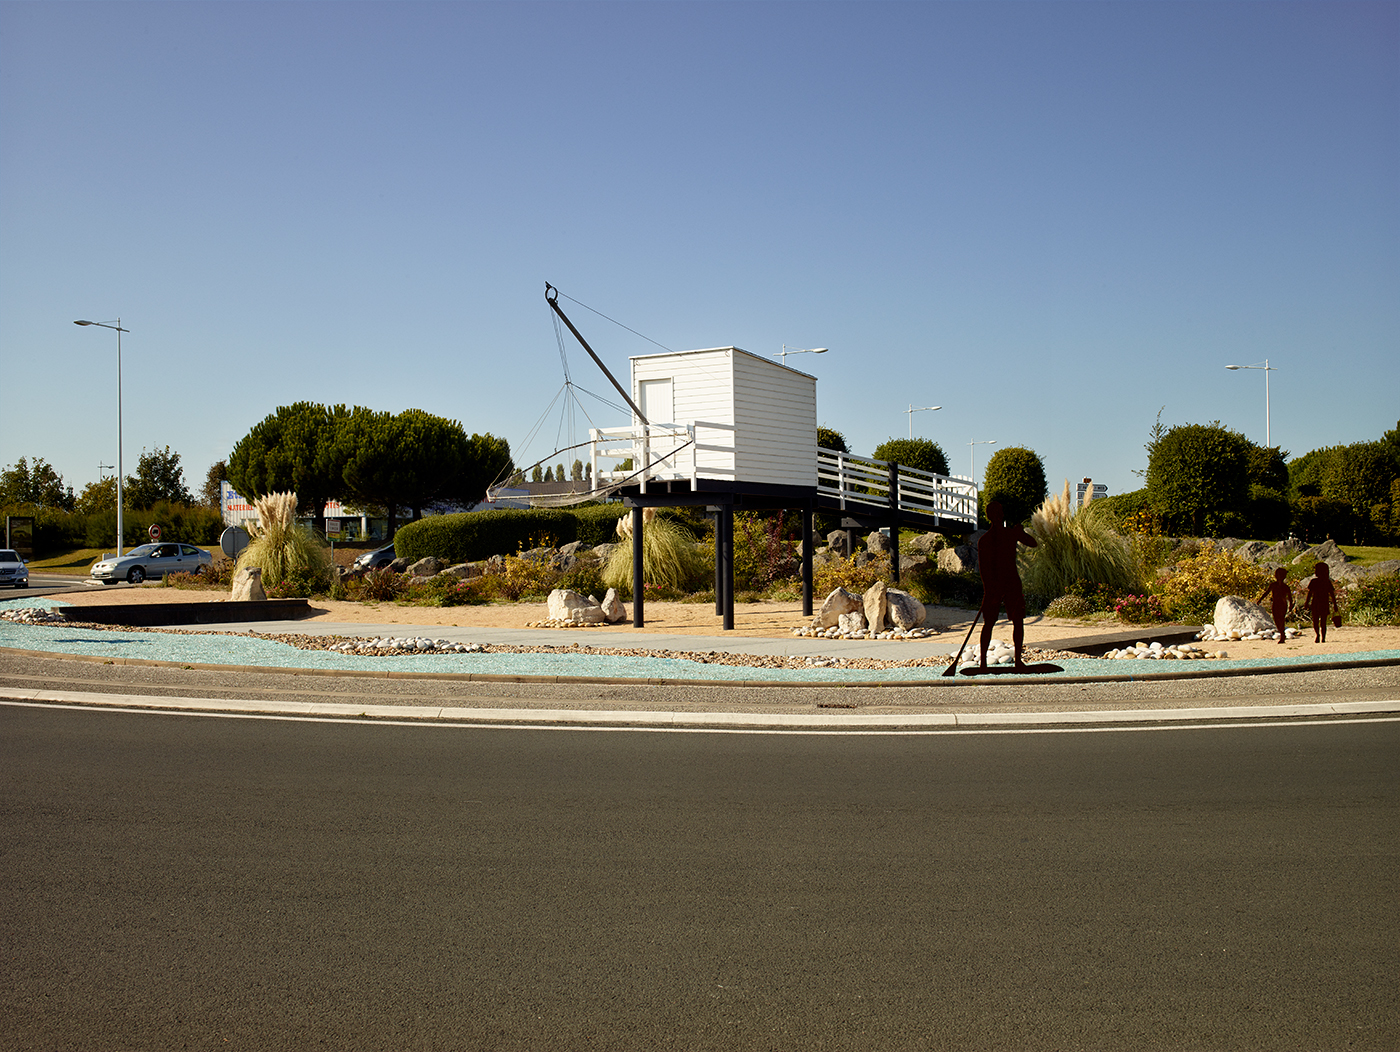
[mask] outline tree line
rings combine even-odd
[[[488,486],[513,472],[509,443],[488,433],[468,435],[460,423],[413,408],[394,415],[358,406],[351,408],[300,402],[277,408],[237,443],[227,459],[227,478],[234,489],[249,500],[273,492],[294,491],[298,496],[298,513],[313,517],[315,528],[324,529],[324,505],[330,499],[385,513],[391,536],[403,512],[415,520],[427,512],[456,506],[469,508],[483,499]]]
[[[1293,533],[1312,543],[1331,537],[1354,544],[1400,539],[1400,423],[1375,441],[1320,448],[1291,460],[1289,451],[1258,445],[1218,422],[1162,427],[1160,417],[1147,442],[1148,463],[1144,488],[1112,499],[1119,512],[1164,533],[1278,539]]]

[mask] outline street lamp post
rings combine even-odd
[[[909,439],[912,440],[912,413],[920,411],[934,411],[941,410],[942,406],[918,407],[913,407],[911,403],[906,411],[909,421]]]
[[[1233,365],[1226,365],[1226,370],[1260,370],[1265,372],[1266,392],[1266,447],[1272,448],[1271,435],[1269,378],[1269,372],[1278,370],[1272,368],[1267,357],[1263,362],[1247,366]]]
[[[123,553],[123,507],[124,503],[123,482],[122,438],[121,354],[121,333],[130,331],[122,328],[119,317],[114,324],[96,322],[85,320],[74,321],[76,325],[104,327],[114,330],[117,334],[117,384],[118,452],[116,469],[117,489],[117,527],[116,554],[119,558]]]
[[[785,358],[788,354],[805,353],[812,353],[817,354],[826,353],[829,349],[824,347],[807,349],[787,348],[784,343],[782,351],[772,355],[781,359],[781,364],[785,364]]]
[[[975,470],[975,444],[996,444],[997,440],[974,440],[969,442],[970,450],[970,471],[972,480],[975,488],[976,483]]]

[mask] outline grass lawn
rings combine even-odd
[[[1349,556],[1359,566],[1363,567],[1379,562],[1400,559],[1400,547],[1390,547],[1339,545],[1342,551]]]

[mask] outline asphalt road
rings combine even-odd
[[[173,1048],[537,1049],[1393,1049],[1400,1046],[1400,722],[1216,729],[876,737],[373,726],[0,706],[1,884],[6,890],[0,973],[0,1048],[64,1049]]]

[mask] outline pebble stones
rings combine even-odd
[[[867,629],[843,632],[838,627],[834,626],[828,628],[800,626],[792,629],[792,635],[797,637],[856,640],[865,639],[896,640],[913,640],[927,638],[937,634],[934,630],[923,628],[904,629],[896,628],[879,632],[872,632]]]
[[[34,607],[8,609],[0,613],[0,618],[9,621],[26,624],[43,624],[66,623],[67,619],[57,611]]]
[[[1197,639],[1204,641],[1276,641],[1278,637],[1277,629],[1273,629],[1251,632],[1245,632],[1235,629],[1225,631],[1219,630],[1212,624],[1205,624],[1197,635]],[[1284,637],[1291,640],[1302,636],[1301,630],[1287,626]]]
[[[443,639],[431,639],[420,637],[381,637],[372,639],[351,639],[332,645],[326,649],[342,653],[370,656],[386,656],[400,654],[448,654],[481,653],[485,648],[479,643],[456,643]]]
[[[1180,660],[1216,660],[1229,658],[1227,651],[1209,651],[1191,644],[1164,646],[1156,640],[1150,643],[1138,642],[1131,647],[1111,650],[1104,655],[1105,659]]]

